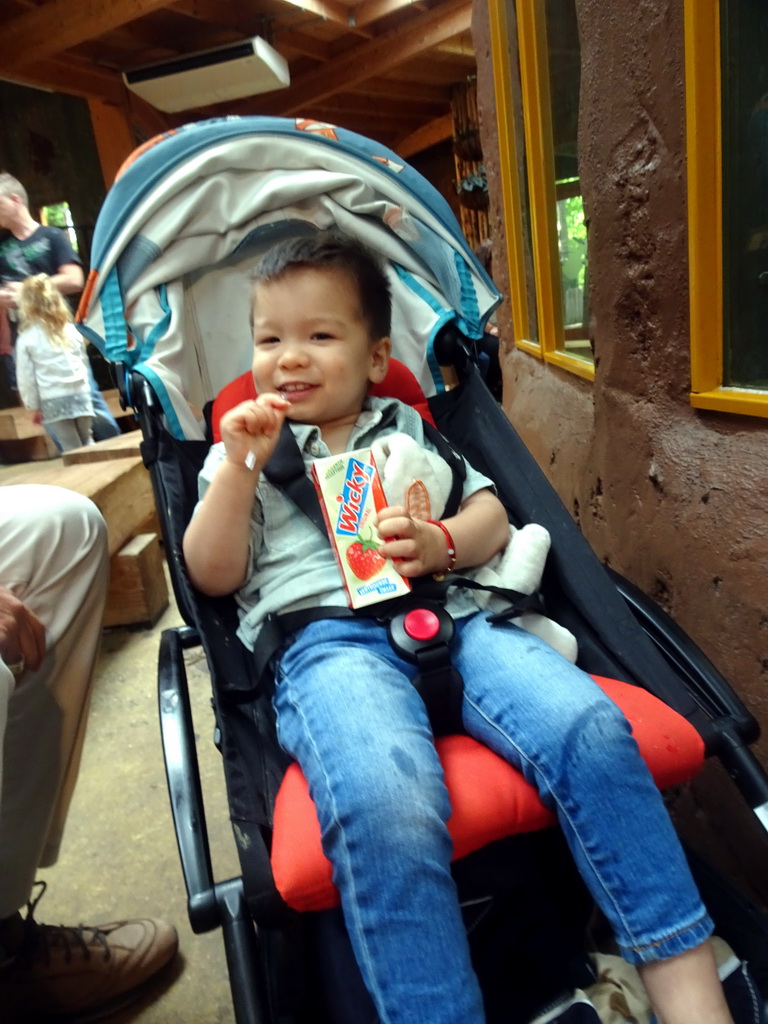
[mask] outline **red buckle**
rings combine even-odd
[[[407,635],[412,639],[418,641],[426,641],[434,638],[440,630],[440,620],[434,612],[425,608],[418,608],[410,611],[404,616],[403,627]]]

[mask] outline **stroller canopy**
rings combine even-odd
[[[250,367],[249,278],[252,265],[270,245],[286,236],[335,226],[365,242],[386,260],[393,298],[392,338],[394,354],[413,371],[428,396],[444,389],[432,342],[441,326],[453,322],[468,338],[478,338],[501,296],[467,244],[450,207],[432,185],[389,150],[357,134],[314,121],[253,117],[220,119],[193,124],[157,137],[138,150],[123,168],[100,213],[94,234],[92,268],[77,318],[80,330],[110,360],[147,376],[162,403],[169,430],[181,440],[203,437],[200,410],[224,385]]]

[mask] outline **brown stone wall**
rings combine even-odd
[[[663,606],[716,664],[768,732],[768,468],[765,420],[697,411],[688,404],[690,346],[688,304],[683,28],[682,4],[673,0],[577,0],[582,59],[579,159],[585,208],[588,219],[592,319],[590,329],[596,356],[596,378],[593,386],[511,347],[509,311],[503,307],[498,320],[505,339],[505,408],[601,558],[629,577]],[[768,901],[767,840],[722,770],[712,764],[679,803],[685,808],[683,827],[717,859],[739,872]],[[495,276],[502,291],[507,292],[487,12],[481,0],[475,6],[474,25],[484,149],[491,193]],[[768,746],[756,747],[763,763],[768,765]]]

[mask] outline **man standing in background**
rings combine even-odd
[[[18,292],[22,281],[32,275],[46,273],[58,291],[66,297],[83,291],[84,277],[80,259],[74,251],[65,233],[59,228],[39,224],[32,216],[29,210],[27,193],[22,184],[7,172],[0,172],[0,308],[6,311],[10,321],[12,334],[15,341],[15,316]],[[97,441],[120,433],[90,370],[91,389],[94,408],[93,436]],[[16,391],[15,374],[12,379],[6,381],[8,387]],[[4,360],[3,364],[7,374],[8,362]]]

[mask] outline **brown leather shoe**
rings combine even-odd
[[[29,904],[27,918],[6,923],[6,931],[21,934],[21,943],[5,944],[5,959],[0,968],[0,1004],[14,1012],[20,1021],[49,1020],[94,1021],[114,1012],[140,996],[142,986],[174,958],[179,945],[175,928],[163,921],[149,918],[114,922],[97,926],[81,925],[74,927],[43,925],[34,920],[33,913],[45,889],[44,882],[36,899]]]

